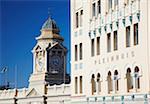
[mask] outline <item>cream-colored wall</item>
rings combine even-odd
[[[18,99],[17,100],[17,104],[30,104],[28,103],[45,104],[43,103],[44,99],[43,96],[47,97],[46,102],[47,100],[47,104],[62,104],[63,101],[64,103],[65,104],[70,104],[70,97],[71,95],[70,84],[61,84],[63,85],[59,85],[49,86],[47,88],[47,94],[41,94],[41,90],[40,89],[38,90],[33,88],[29,89],[31,88],[14,89],[4,90],[0,91],[0,104],[14,104],[14,98]],[[16,94],[17,91],[17,96],[15,96]]]
[[[149,93],[150,91],[150,35],[149,37],[150,31],[150,1],[148,0],[147,1],[148,3],[147,4],[148,10],[147,8],[148,12],[147,10],[148,16],[147,20],[148,18],[148,23],[147,21],[148,25],[148,31],[147,35],[149,40],[148,41],[148,46],[149,44],[148,49],[148,65],[149,73],[148,71],[149,79]]]
[[[90,1],[86,1],[82,0],[79,2],[84,2],[81,8],[77,10],[74,4],[74,0],[71,0],[71,13],[71,68],[71,76],[72,84],[71,82],[72,92],[72,96],[77,96],[82,95],[91,96],[91,75],[94,74],[100,73],[102,77],[102,89],[101,96],[105,96],[109,95],[107,92],[107,82],[106,80],[108,71],[110,70],[113,74],[115,69],[118,69],[119,74],[120,78],[119,83],[119,92],[116,94],[112,94],[115,95],[121,95],[126,94],[126,95],[135,93],[135,89],[131,93],[127,93],[126,89],[126,78],[125,80],[126,72],[127,68],[130,67],[132,71],[132,75],[133,75],[134,67],[137,66],[140,68],[141,72],[140,71],[141,76],[140,81],[140,91],[136,93],[148,93],[150,88],[149,86],[150,84],[149,82],[150,78],[148,73],[150,72],[148,67],[149,65],[149,61],[148,63],[149,57],[149,43],[148,39],[149,39],[147,31],[147,17],[148,19],[147,10],[147,6],[148,0],[146,0],[140,1],[140,20],[139,22],[137,17],[138,9],[138,0],[133,0],[133,6],[132,10],[131,10],[130,6],[126,6],[125,9],[125,14],[124,11],[124,4],[123,0],[119,1],[119,13],[118,17],[119,21],[119,29],[117,29],[117,28],[114,21],[117,21],[117,18],[116,11],[114,11],[111,18],[111,12],[109,12],[106,16],[106,10],[104,9],[106,6],[106,0],[101,0],[102,2],[101,16],[99,15],[93,18],[91,18],[90,11],[91,13],[90,6]],[[118,30],[118,49],[117,51],[113,51],[113,38],[111,41],[111,52],[107,54],[107,43],[106,45],[107,39],[107,34],[111,32],[111,36],[113,36],[113,32],[114,30]],[[100,46],[100,55],[96,55],[93,57],[91,57],[91,39],[98,36],[100,36]],[[74,85],[75,80],[74,80],[76,76],[78,77],[82,75],[83,77],[83,94],[75,94]],[[78,61],[74,62],[74,54],[75,56],[74,46],[80,43],[82,42],[83,46],[83,60]],[[81,10],[82,8],[83,10],[83,15],[84,17],[83,22],[83,26],[78,28],[73,28],[75,25],[75,13]],[[139,44],[135,46],[134,47],[133,40],[133,24],[136,24],[134,23],[139,23]],[[130,26],[131,32],[131,47],[127,48],[125,46],[125,28],[126,26]],[[82,64],[83,62],[83,68],[81,69],[79,68],[75,69],[75,65],[79,66],[81,62]],[[75,32],[79,32],[81,28],[82,30],[82,35],[79,35],[75,36]],[[125,27],[122,21],[124,17],[124,13],[125,15],[126,22]],[[98,29],[100,25],[102,26],[101,30],[102,32],[103,33],[99,34]],[[96,27],[96,36],[94,36],[92,32]],[[130,22],[129,17],[131,15],[131,11],[132,11],[132,23]],[[107,33],[104,31],[104,27],[107,23]],[[109,24],[112,23],[113,27],[113,28],[112,32],[109,25]],[[92,33],[91,31],[91,36],[90,38],[88,33],[91,29]],[[112,62],[111,59],[113,56],[114,60]],[[79,79],[78,81],[78,90],[79,88]],[[115,58],[119,56],[118,60]],[[104,23],[101,22],[103,19]],[[96,50],[96,46],[95,44],[95,48]],[[105,62],[102,61],[105,60]],[[91,19],[91,24],[90,22]]]
[[[130,7],[127,6],[125,10],[126,22],[126,26],[123,25],[122,20],[124,17],[124,8],[123,10],[124,5],[123,0],[119,1],[119,15],[117,19],[116,12],[115,10],[112,15],[112,20],[111,17],[111,12],[109,11],[106,16],[106,10],[104,9],[106,6],[106,0],[101,0],[103,5],[102,4],[101,16],[99,15],[93,18],[91,16],[91,5],[89,4],[97,0],[86,1],[88,0],[71,0],[71,85],[60,85],[48,86],[48,91],[46,95],[44,93],[44,82],[39,82],[40,84],[43,83],[41,86],[36,86],[36,82],[28,88],[7,90],[0,91],[0,104],[14,104],[14,98],[18,99],[18,104],[28,104],[29,102],[41,104],[43,103],[43,95],[47,97],[47,104],[68,104],[75,103],[82,104],[80,103],[89,104],[103,103],[103,97],[105,96],[106,102],[107,104],[112,103],[112,96],[115,96],[114,100],[116,101],[115,104],[120,104],[123,95],[124,97],[124,102],[129,103],[144,104],[145,101],[150,102],[150,35],[149,37],[150,31],[150,0],[140,0],[140,11],[139,34],[139,45],[135,46],[133,44],[133,24],[138,22],[136,15],[137,10],[136,5],[132,10],[133,16],[133,20],[132,25],[128,18],[131,12]],[[129,93],[127,93],[126,89],[126,69],[130,66],[133,76],[134,67],[137,66],[141,69],[140,74],[141,75],[140,80],[140,89],[137,93],[134,89]],[[112,92],[112,94],[108,94],[107,90],[107,82],[106,80],[108,71],[111,71],[112,77],[115,69],[118,69],[119,75],[119,91],[116,93]],[[96,94],[92,96],[91,93],[91,75],[93,74],[97,75],[97,73],[101,73],[101,82],[102,80],[101,86],[102,90],[100,95]],[[111,39],[111,52],[107,54],[107,45],[106,43],[107,33],[110,33],[111,31],[111,37],[114,30],[118,30],[118,50],[113,52],[113,39]],[[100,55],[96,55],[93,57],[91,57],[91,39],[97,37],[100,36]],[[83,45],[83,60],[74,61],[74,45],[79,45],[81,42]],[[79,13],[83,8],[83,26],[76,29],[75,27],[75,18],[74,14],[78,11]],[[131,47],[127,48],[125,46],[125,27],[131,25]],[[79,77],[83,75],[83,92],[81,95],[79,92]],[[78,94],[75,94],[74,85],[75,80],[73,79],[78,76]],[[43,45],[41,46],[46,47],[50,40],[42,42],[40,40],[38,44]],[[115,21],[119,18],[119,29],[116,28]],[[111,22],[113,26],[113,30],[110,29],[109,25]],[[104,27],[107,23],[107,32],[104,31]],[[96,36],[94,36],[93,31],[96,27]],[[101,24],[101,35],[98,31]],[[135,96],[134,101],[132,98],[133,94]],[[89,38],[89,33],[91,30],[91,35]],[[34,74],[37,74],[35,70],[33,70]],[[139,0],[133,0],[134,3]],[[95,55],[96,53],[96,44],[95,46]],[[32,81],[36,79],[35,77],[32,79]],[[74,35],[77,31],[77,36]],[[79,47],[77,52],[79,53]],[[16,95],[17,90],[17,97]],[[79,60],[79,54],[78,58]],[[119,57],[119,59],[116,58]]]

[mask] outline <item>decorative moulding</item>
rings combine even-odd
[[[137,15],[138,21],[140,21],[140,12],[138,12]]]
[[[129,16],[130,21],[132,24],[132,16],[133,15]]]
[[[111,31],[112,29],[112,22],[110,25]]]
[[[107,30],[107,26],[105,24],[104,29],[105,33]]]
[[[123,18],[122,20],[124,27],[125,25],[125,18]]]
[[[96,36],[96,30],[93,30],[94,36]]]
[[[119,21],[116,21],[116,26],[119,27]]]
[[[89,34],[88,32],[90,39],[91,37],[91,32],[89,30]]]
[[[101,34],[101,26],[99,29],[99,33]]]

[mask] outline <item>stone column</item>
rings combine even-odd
[[[96,81],[96,93],[98,96],[99,92],[99,83],[100,82]]]
[[[135,88],[136,83],[135,74],[133,72],[132,77],[132,79],[133,83],[132,81],[133,85],[133,91],[136,91],[136,86]]]
[[[103,94],[106,94],[104,95],[108,94],[108,80],[106,78],[103,82],[104,88],[103,86],[104,90],[103,88]]]
[[[124,78],[124,84],[123,82],[122,84],[123,79],[122,81],[120,81],[122,85],[125,85],[120,87],[123,88],[124,88],[126,92],[128,92],[127,87],[127,78],[125,77],[121,77]],[[121,91],[122,92],[123,92],[122,88]]]
[[[116,80],[115,76],[116,78],[115,74],[112,78],[112,92],[115,93],[116,91]]]
[[[48,57],[47,53],[46,49],[44,50],[45,54],[44,60],[45,58],[44,62],[45,60],[44,66],[44,70],[45,68],[44,72],[48,72],[47,68],[48,70],[47,66],[48,62],[47,64],[47,55]]]
[[[36,72],[36,52],[33,52],[33,73]]]
[[[80,78],[78,76],[77,80],[77,84],[78,86],[77,87],[77,91],[79,95],[80,93]]]
[[[134,28],[131,24],[130,29],[130,46],[131,48],[134,44],[134,34],[133,30],[134,32]],[[133,16],[132,18],[132,22],[130,21],[132,25],[133,20]],[[131,3],[130,7],[132,5]]]

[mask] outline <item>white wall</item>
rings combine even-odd
[[[144,0],[142,1],[140,0],[140,5],[139,7],[138,0],[134,0],[133,4],[132,5],[132,11],[131,9],[131,5],[125,7],[125,10],[124,7],[124,0],[119,1],[119,10],[117,11],[112,11],[114,12],[109,11],[106,15],[106,9],[105,11],[106,4],[106,0],[101,0],[102,2],[102,11],[101,15],[97,15],[96,17],[91,18],[91,8],[90,4],[97,0],[92,0],[86,1],[84,0],[80,0],[80,2],[84,2],[82,6],[80,4],[80,8],[79,5],[75,8],[74,1],[76,0],[71,0],[71,36],[71,76],[72,84],[71,82],[72,91],[72,95],[75,99],[75,96],[83,96],[85,95],[86,97],[91,96],[91,75],[93,74],[97,75],[98,71],[101,75],[102,79],[102,92],[98,95],[93,95],[95,96],[101,96],[124,95],[129,95],[134,93],[137,94],[145,93],[149,93],[150,78],[148,73],[150,73],[149,68],[149,46],[148,36],[147,29],[148,25],[147,24],[147,17],[148,19],[147,8],[148,0]],[[127,93],[126,82],[126,71],[128,67],[130,67],[132,72],[132,76],[134,71],[135,66],[139,67],[141,71],[140,72],[141,77],[140,78],[140,90],[136,91],[137,90],[133,90],[129,93]],[[119,82],[119,91],[118,93],[108,94],[107,91],[107,82],[106,80],[108,71],[109,71],[113,74],[116,69],[118,70],[120,79]],[[118,49],[117,51],[113,51],[113,38],[111,41],[111,52],[107,54],[107,33],[111,33],[111,36],[113,36],[113,31],[114,31],[117,30],[118,32]],[[100,46],[100,55],[96,55],[93,57],[91,57],[91,39],[100,36]],[[82,42],[83,44],[83,60],[75,61],[74,60],[74,46]],[[74,86],[75,78],[80,76],[82,75],[83,77],[83,94],[77,93],[79,94],[75,94]],[[83,22],[83,26],[78,28],[74,28],[75,22],[75,13],[81,10],[83,9],[84,18]],[[139,44],[135,46],[134,47],[133,40],[133,25],[136,23],[140,24],[139,25]],[[130,26],[131,30],[131,47],[127,48],[126,49],[125,42],[125,32],[126,26]],[[140,11],[140,21],[138,20],[137,15],[139,9]],[[83,69],[79,68],[80,63],[84,64],[83,65]],[[116,25],[116,20],[117,22],[118,20],[119,24],[118,30]],[[97,31],[101,26],[101,34]],[[96,28],[96,36],[94,36],[93,32]],[[130,20],[129,15],[130,17],[132,13],[132,23]],[[125,18],[125,27],[123,23],[123,22],[123,18]],[[80,35],[79,32],[82,28],[82,35]],[[111,31],[110,24],[111,24],[111,22],[113,27]],[[107,27],[107,31],[104,30],[105,25]],[[89,32],[91,32],[91,37],[89,37]],[[78,90],[79,88],[79,79],[78,81]],[[78,66],[78,68],[77,69],[74,67]],[[76,36],[76,32],[78,33]],[[76,1],[79,2],[79,0]],[[118,11],[118,16],[117,14]],[[95,48],[96,50],[96,45]],[[119,57],[118,59],[116,58]]]

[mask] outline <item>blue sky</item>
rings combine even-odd
[[[48,17],[48,8],[50,9],[50,13],[52,17],[56,22],[61,32],[60,31],[61,36],[65,38],[64,44],[68,49],[67,71],[70,73],[69,57],[70,51],[70,45],[69,47],[70,41],[70,23],[69,4],[69,0],[41,0],[36,1],[32,0],[31,1],[27,1],[15,0],[17,1],[9,0],[1,0],[0,3],[0,71],[4,66],[8,66],[7,77],[8,75],[7,79],[12,85],[13,87],[15,76],[15,65],[17,65],[17,73],[18,71],[17,78],[17,86],[20,87],[27,87],[28,85],[28,80],[32,71],[32,55],[31,51],[34,46],[35,46],[36,42],[35,37],[36,37],[40,34],[40,30],[43,24],[46,20]],[[0,74],[0,85],[4,83],[4,80],[1,80],[2,79],[4,79],[4,75]]]

